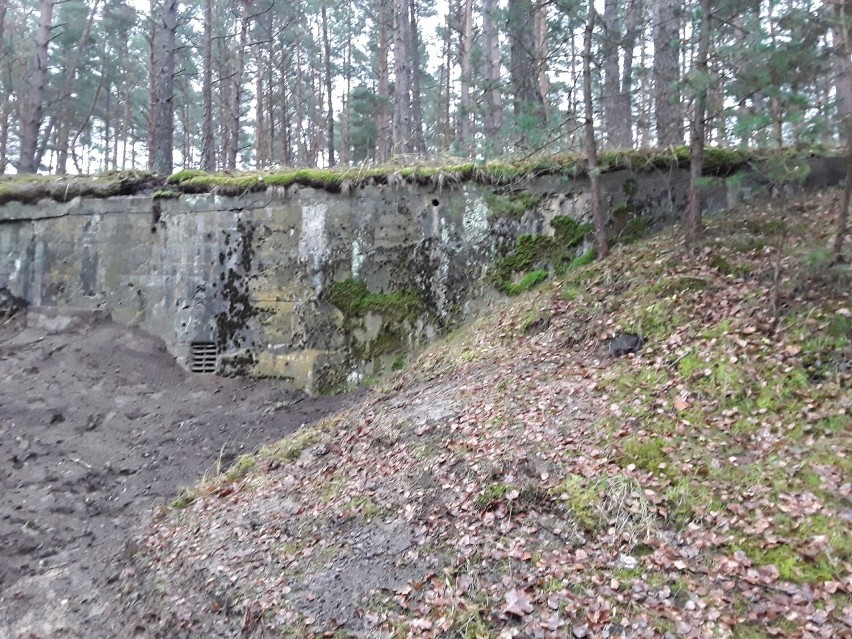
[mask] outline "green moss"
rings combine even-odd
[[[172,184],[179,184],[192,178],[204,176],[209,176],[206,172],[200,170],[184,169],[173,174],[167,179],[167,183]]]
[[[519,282],[515,283],[508,281],[501,282],[497,288],[508,295],[515,296],[527,291],[533,288],[548,278],[549,274],[546,270],[541,269],[526,273]]]
[[[524,234],[517,238],[513,250],[495,261],[489,271],[489,276],[493,285],[500,291],[509,295],[516,295],[530,289],[545,280],[551,270],[562,272],[574,266],[576,258],[576,249],[583,241],[592,228],[591,224],[582,224],[571,218],[564,216],[555,216],[551,222],[554,232],[554,237],[540,235]],[[519,281],[517,275],[524,274]],[[581,263],[591,258],[585,257]]]
[[[585,238],[594,228],[591,223],[581,223],[570,217],[558,215],[553,217],[550,222],[554,230],[554,240],[557,247],[564,249],[574,248],[581,244]]]
[[[397,321],[412,320],[424,312],[424,308],[421,293],[411,289],[381,293],[373,293],[369,291],[365,282],[354,279],[348,279],[343,281],[333,283],[329,290],[329,300],[349,319],[362,316],[368,312],[373,312],[381,315],[387,319]]]
[[[623,244],[629,244],[639,240],[647,236],[651,221],[651,217],[639,215],[639,216],[634,215],[627,220],[622,229],[615,238],[616,243]]]
[[[665,496],[668,509],[669,520],[682,528],[695,519],[701,517],[705,511],[717,512],[723,510],[724,506],[711,489],[704,484],[683,477],[668,489]]]
[[[751,156],[747,150],[736,148],[731,148],[711,147],[709,146],[704,149],[703,173],[706,175],[729,175],[744,167],[748,162]]]
[[[506,194],[489,193],[485,194],[484,199],[489,211],[489,218],[502,218],[517,219],[521,217],[528,211],[534,208],[541,200],[543,196],[537,193],[519,192],[511,192]]]
[[[393,371],[398,371],[404,369],[406,364],[407,359],[405,355],[398,355],[394,360],[391,367]]]
[[[172,189],[166,188],[162,188],[155,190],[152,196],[154,200],[161,199],[175,199],[181,197],[181,192]]]
[[[503,501],[510,488],[506,484],[499,482],[493,482],[485,487],[477,496],[475,502],[476,507],[481,510],[485,510],[496,507],[499,502]]]
[[[0,204],[16,201],[24,203],[34,204],[46,199],[61,202],[67,202],[77,197],[104,198],[137,193],[152,186],[160,186],[161,179],[153,175],[137,171],[124,171],[120,172],[110,172],[94,176],[53,176],[25,175],[7,176],[0,178]]]
[[[552,496],[564,503],[579,526],[588,532],[592,532],[604,523],[601,513],[600,504],[600,498],[598,494],[596,485],[580,475],[569,474],[560,485],[550,491]]]
[[[756,542],[747,542],[742,548],[755,565],[760,566],[773,565],[778,569],[781,580],[796,583],[815,583],[830,580],[839,574],[832,568],[825,557],[821,556],[814,560],[805,559],[798,554],[795,549],[787,545],[778,546],[771,548],[763,548]]]
[[[650,436],[641,437],[637,436],[631,436],[624,439],[621,444],[621,458],[623,465],[633,464],[637,467],[651,473],[658,473],[662,464],[667,464],[668,456],[663,450],[666,441],[661,438]]]
[[[388,328],[386,328],[374,339],[366,343],[363,348],[357,349],[356,355],[361,359],[370,360],[386,355],[396,353],[404,348],[404,339],[399,331]]]

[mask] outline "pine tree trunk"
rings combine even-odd
[[[48,47],[51,39],[54,4],[55,0],[40,0],[37,30],[34,44],[35,48],[29,73],[28,92],[25,107],[22,111],[19,136],[20,140],[20,155],[17,169],[19,173],[34,173],[38,171],[37,150],[44,109],[44,95],[48,79],[49,62]]]
[[[603,47],[601,55],[602,59],[603,83],[603,126],[605,138],[605,148],[616,148],[619,143],[615,140],[619,127],[618,103],[620,88],[620,76],[619,55],[621,32],[619,4],[619,0],[605,0],[603,20]]]
[[[56,134],[55,141],[57,156],[55,172],[59,175],[65,175],[67,172],[69,146],[69,126],[67,117],[61,117]]]
[[[351,130],[350,117],[351,105],[352,53],[352,0],[347,0],[346,9],[346,23],[347,27],[346,34],[345,65],[345,94],[342,114],[341,118],[342,130],[340,150],[340,159],[342,164],[349,165],[351,158]]]
[[[325,61],[325,72],[327,111],[327,165],[332,168],[335,164],[334,119],[332,87],[331,49],[328,32],[328,23],[326,1],[323,0],[321,7],[323,45]]]
[[[838,119],[840,130],[840,138],[846,145],[846,157],[847,165],[846,186],[838,214],[835,237],[833,245],[835,260],[842,261],[845,240],[848,230],[849,209],[852,204],[852,0],[834,0],[835,22],[833,33],[833,41],[836,51],[836,84]]]
[[[420,37],[417,17],[418,13],[418,8],[416,0],[410,0],[409,4],[411,49],[411,102],[413,151],[421,155],[426,154],[426,146],[423,128],[423,115],[421,93],[421,79]]]
[[[499,155],[502,151],[502,143],[500,139],[500,133],[502,126],[502,100],[500,88],[501,80],[501,58],[499,44],[499,31],[497,23],[498,0],[483,0],[482,14],[484,58],[486,80],[485,99],[486,108],[484,125],[486,140],[492,155]]]
[[[395,153],[410,153],[412,148],[410,94],[410,74],[409,43],[410,39],[408,32],[410,25],[408,14],[408,0],[393,0],[394,18],[393,26],[394,38],[394,102],[393,125],[393,145]]]
[[[543,119],[546,123],[548,97],[550,90],[550,84],[548,76],[548,43],[547,38],[548,34],[547,9],[550,4],[549,0],[536,0],[533,16],[533,36],[537,89],[538,93],[537,100],[541,105],[541,111]]]
[[[388,111],[390,103],[390,88],[388,62],[389,39],[387,19],[389,0],[379,0],[379,14],[377,19],[379,24],[379,40],[377,56],[378,97],[377,122],[377,139],[376,160],[381,163],[387,162],[390,156],[391,144],[391,138],[390,117]]]
[[[538,86],[538,70],[534,55],[535,49],[533,29],[533,9],[532,0],[509,0],[508,6],[509,18],[510,62],[511,66],[510,75],[513,90],[515,122],[522,130],[522,143],[526,140],[530,132],[543,126],[545,122],[545,112]]]
[[[250,19],[250,0],[241,0],[242,4],[239,25],[240,29],[236,52],[235,65],[231,78],[231,85],[229,93],[230,103],[229,102],[226,147],[226,169],[235,171],[237,157],[239,150],[240,125],[242,104],[243,80],[245,69],[245,59],[248,37],[248,30]]]
[[[694,97],[690,136],[690,183],[688,191],[688,205],[684,212],[685,245],[689,251],[700,238],[702,233],[702,223],[700,181],[703,171],[703,161],[705,141],[705,123],[707,99],[707,84],[705,80],[708,72],[708,60],[711,35],[710,31],[711,25],[710,0],[701,0],[701,17],[698,49],[694,63],[694,74],[697,84]]]
[[[471,78],[471,60],[473,40],[473,0],[464,0],[461,16],[461,25],[458,51],[460,67],[458,115],[456,145],[463,154],[470,156],[471,128],[470,84]]]
[[[203,37],[202,86],[202,154],[201,169],[208,172],[216,171],[216,160],[213,123],[213,98],[212,91],[213,69],[213,18],[212,14],[213,0],[204,0]]]
[[[152,7],[153,28],[151,58],[151,84],[148,131],[149,169],[155,173],[162,175],[170,175],[173,169],[173,147],[174,125],[173,93],[175,61],[175,38],[177,26],[177,0],[153,0]]]
[[[589,0],[588,18],[585,30],[583,57],[583,87],[585,114],[585,125],[588,171],[590,179],[590,190],[592,214],[595,231],[595,242],[598,258],[603,260],[608,254],[608,244],[605,225],[603,217],[601,191],[599,180],[599,172],[597,162],[597,147],[595,135],[593,102],[592,97],[591,56],[595,17],[594,0]]]
[[[3,97],[2,106],[2,111],[0,123],[0,175],[4,175],[8,164],[8,152],[9,124],[11,113],[11,101],[7,92]]]
[[[641,1],[635,0],[626,4],[626,24],[622,47],[624,51],[620,84],[620,88],[616,102],[616,115],[614,123],[615,128],[611,132],[613,146],[617,148],[628,149],[633,147],[633,67],[633,60],[634,50],[641,28],[643,5]]]
[[[654,17],[653,39],[655,52],[653,67],[655,119],[658,147],[664,147],[683,144],[683,117],[680,105],[680,96],[676,85],[680,77],[679,55],[680,21],[680,12],[679,3],[674,0],[657,0],[654,6]]]

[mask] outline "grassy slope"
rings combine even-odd
[[[697,256],[686,257],[672,232],[629,247],[497,310],[425,352],[413,365],[356,408],[280,442],[185,495],[177,508],[163,510],[140,544],[140,559],[164,597],[163,623],[203,624],[214,618],[249,633],[297,636],[382,632],[392,636],[663,636],[667,631],[683,637],[843,636],[852,630],[852,488],[850,372],[852,329],[850,268],[829,266],[826,251],[835,196],[782,202],[783,211],[768,211],[766,206],[710,220],[706,243]],[[619,330],[641,331],[649,341],[639,356],[612,360],[600,340]],[[367,552],[387,536],[405,542]],[[358,615],[330,613],[337,607],[358,607]],[[342,581],[355,586],[341,592],[330,585]]]

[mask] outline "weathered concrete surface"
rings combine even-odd
[[[122,197],[0,206],[0,285],[32,304],[107,310],[116,321],[138,326],[160,337],[181,364],[190,367],[192,342],[213,342],[218,354],[219,371],[285,378],[296,388],[317,392],[353,385],[390,367],[395,353],[384,352],[366,360],[355,355],[388,331],[404,335],[402,350],[413,348],[469,316],[488,288],[483,276],[490,263],[522,233],[553,234],[549,221],[558,214],[586,220],[589,214],[586,178],[546,177],[525,180],[511,188],[464,184],[442,188],[363,186],[345,195],[305,188],[275,189],[239,197],[188,194],[178,198]],[[686,201],[687,171],[674,169],[647,173],[613,172],[602,176],[606,207],[614,234],[632,217],[643,216],[655,228],[677,219]],[[418,317],[395,322],[372,313],[353,323],[327,299],[331,284],[351,278],[363,281],[372,293],[416,289],[422,296],[425,311]],[[715,181],[703,190],[708,211],[719,211],[764,189],[762,177],[754,173]],[[542,194],[539,204],[519,217],[501,218],[489,209],[486,196],[515,190]],[[843,163],[830,159],[815,159],[807,186],[816,187],[841,181]]]

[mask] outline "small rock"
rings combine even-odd
[[[616,568],[627,570],[631,570],[635,569],[638,565],[638,559],[632,556],[624,554],[621,554],[615,563]]]
[[[620,357],[629,354],[636,353],[644,344],[644,339],[639,335],[631,333],[620,333],[608,341],[607,346],[610,353],[613,357]]]

